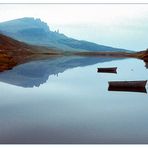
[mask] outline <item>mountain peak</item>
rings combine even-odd
[[[48,24],[42,21],[41,20],[40,18],[28,17],[22,17],[24,18],[13,19],[15,20],[6,21],[2,23],[0,23],[0,27],[2,31],[4,28],[4,31],[6,27],[7,29],[7,31],[10,32],[15,32],[19,31],[23,29],[32,28],[40,28],[44,30],[45,32],[49,32],[50,30]]]

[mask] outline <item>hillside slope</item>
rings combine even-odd
[[[32,59],[34,60],[37,58],[35,57],[40,58],[39,54],[40,55],[44,53],[48,53],[48,56],[53,55],[51,56],[60,54],[60,52],[54,49],[49,48],[40,46],[35,46],[24,43],[16,40],[12,38],[2,34],[0,34],[0,72],[6,70],[11,69],[15,66],[22,63],[29,61]]]

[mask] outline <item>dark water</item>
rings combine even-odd
[[[70,68],[66,70],[62,64],[59,71],[59,67],[55,67],[54,72],[51,67],[55,64],[54,62],[44,61],[33,62],[26,65],[21,65],[15,68],[11,71],[8,71],[0,74],[0,91],[1,89],[0,98],[0,143],[148,143],[148,96],[146,93],[130,92],[116,92],[108,91],[108,81],[115,80],[148,80],[148,71],[144,66],[143,61],[132,59],[125,59],[123,60],[109,61],[81,67]],[[97,67],[111,67],[114,66],[118,67],[117,74],[113,74],[97,73]]]

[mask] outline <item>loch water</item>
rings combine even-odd
[[[27,63],[15,67],[11,70],[0,73],[0,91],[1,89],[0,98],[0,143],[31,143],[38,144],[36,143],[49,144],[61,144],[65,143],[74,144],[72,143],[79,144],[95,143],[99,144],[124,143],[148,143],[148,93],[132,92],[108,91],[108,81],[121,81],[148,80],[148,72],[143,61],[135,59],[122,59],[114,60],[114,59],[106,61],[87,63],[81,65],[76,62],[73,64],[67,63],[71,66],[65,68],[65,65],[60,62],[56,61],[44,60]],[[117,74],[105,73],[97,73],[97,67],[117,67]],[[146,85],[146,89],[148,89],[148,85]]]

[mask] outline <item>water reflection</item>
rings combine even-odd
[[[52,75],[57,75],[57,77],[59,73],[63,73],[66,70],[72,68],[82,66],[80,67],[94,64],[108,61],[117,60],[114,58],[101,58],[83,57],[75,56],[77,57],[72,56],[74,57],[65,57],[51,58],[44,60],[33,61],[31,62],[16,66],[11,70],[0,73],[0,81],[14,85],[20,86],[23,87],[32,87],[34,86],[39,87],[39,86],[47,81],[49,76]]]
[[[35,87],[33,86],[39,87],[39,86],[47,81],[49,76],[52,75],[56,75],[57,77],[59,73],[63,73],[65,70],[81,66],[81,67],[94,64],[99,63],[116,60],[120,60],[119,59],[113,58],[106,58],[100,57],[101,58],[88,57],[84,57],[74,56],[72,57],[56,57],[50,58],[43,60],[38,60],[19,65],[15,67],[11,70],[5,71],[1,73],[0,74],[0,81],[10,84],[23,87]],[[130,88],[123,88],[125,87],[119,88],[118,86],[116,87],[111,87],[109,86],[108,90],[111,91],[127,91],[138,92],[142,92],[146,93],[146,89],[144,88],[137,89],[129,87]],[[97,72],[102,73],[117,73],[117,67],[110,67],[106,68],[98,68]],[[148,62],[144,61],[145,62],[145,66],[147,69],[148,65]]]

